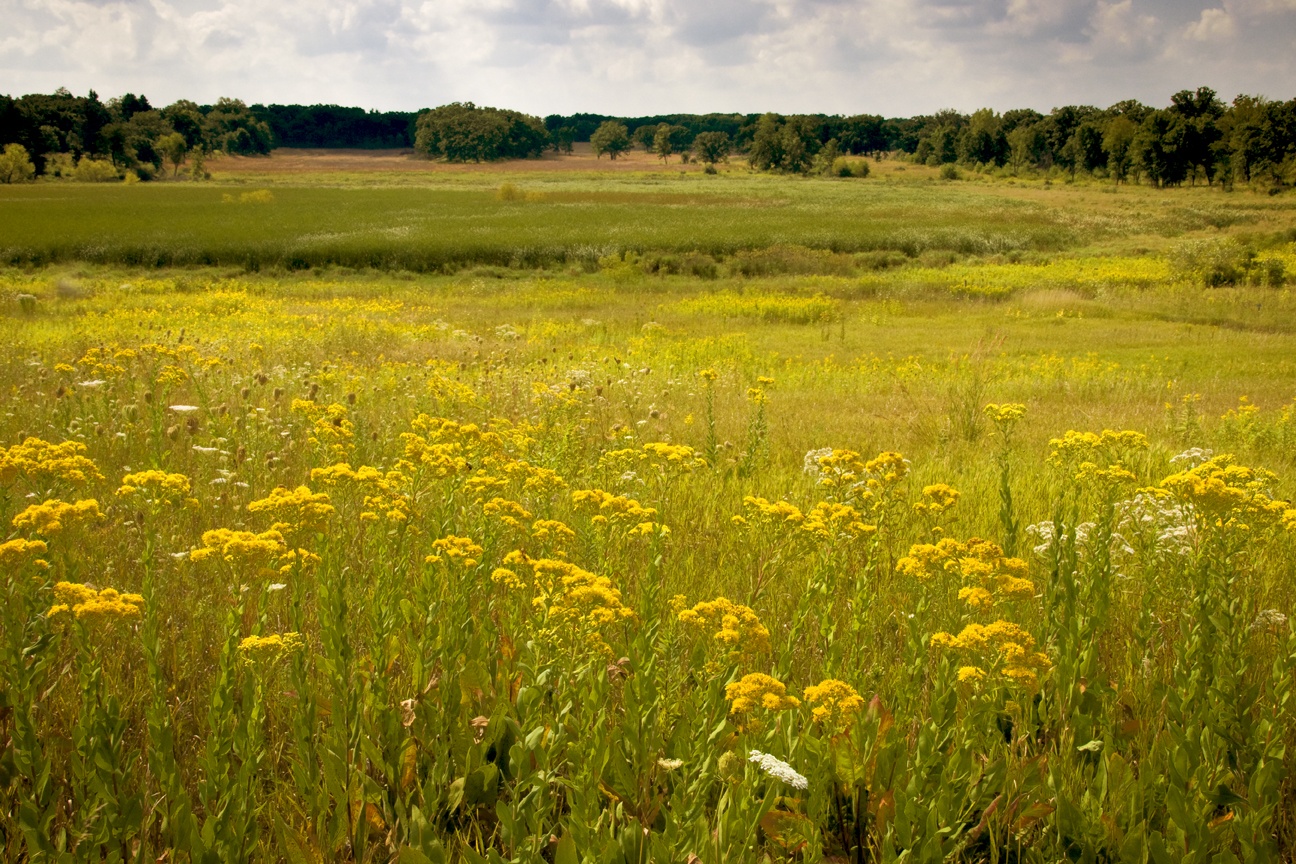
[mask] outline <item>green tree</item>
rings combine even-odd
[[[573,152],[573,146],[576,135],[576,130],[570,126],[562,126],[553,133],[555,148],[558,152],[569,154]]]
[[[693,145],[699,159],[707,165],[714,165],[719,162],[726,161],[731,151],[731,142],[729,137],[725,132],[712,131],[700,133],[694,140]]]
[[[1128,116],[1120,115],[1108,121],[1103,130],[1102,148],[1106,157],[1107,169],[1115,184],[1127,181],[1132,165],[1132,146],[1138,127]]]
[[[602,122],[591,136],[590,141],[597,158],[607,153],[612,161],[630,148],[631,142],[628,130],[625,124],[619,121],[610,120]]]
[[[653,152],[665,163],[669,163],[669,158],[675,151],[673,147],[670,124],[662,123],[657,128],[654,134],[653,141]]]
[[[1007,142],[1002,127],[1001,119],[992,109],[980,109],[971,115],[959,138],[958,152],[960,160],[973,164],[1002,165],[1007,149]]]
[[[176,131],[164,136],[157,141],[156,146],[166,161],[173,166],[173,177],[177,177],[180,166],[186,161],[189,147],[185,137]]]
[[[513,111],[476,106],[472,103],[450,103],[420,114],[416,122],[415,150],[428,158],[443,158],[451,162],[480,162],[511,158],[537,158],[553,141],[540,119]]]
[[[25,147],[15,143],[6,144],[0,157],[0,183],[9,184],[32,181],[35,175],[35,167]]]
[[[1046,145],[1045,140],[1041,127],[1042,123],[1024,124],[1011,130],[1007,135],[1007,139],[1010,150],[1010,164],[1015,174],[1026,166],[1034,166],[1038,164],[1042,151]]]
[[[1132,144],[1134,162],[1159,186],[1180,185],[1187,177],[1191,166],[1188,147],[1188,127],[1182,116],[1170,110],[1157,110],[1148,115],[1139,127]]]
[[[634,144],[642,147],[645,153],[654,153],[655,138],[658,127],[650,124],[646,124],[638,127],[632,132],[632,140]]]
[[[783,139],[781,133],[781,120],[776,114],[768,113],[759,118],[748,154],[748,164],[757,170],[765,171],[780,167],[784,160]]]

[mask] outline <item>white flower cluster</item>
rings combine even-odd
[[[1276,609],[1267,609],[1260,612],[1249,628],[1250,632],[1264,631],[1281,631],[1287,625],[1287,616]]]
[[[826,457],[831,456],[834,448],[826,447],[808,451],[805,455],[803,463],[803,473],[817,480],[822,479],[823,471],[820,464],[820,460]]]
[[[796,789],[806,789],[809,785],[806,777],[799,773],[787,763],[772,755],[756,750],[751,750],[749,756],[749,761],[756,764],[766,775],[786,783]]]
[[[1057,527],[1053,521],[1047,520],[1026,527],[1026,534],[1034,540],[1033,552],[1040,557],[1047,557],[1052,551],[1057,540]],[[1093,522],[1085,522],[1074,526],[1074,538],[1077,552],[1082,556],[1089,551],[1090,537],[1097,524]],[[1110,553],[1115,554],[1134,555],[1135,551],[1122,534],[1114,531],[1110,539]]]
[[[1135,535],[1144,535],[1152,537],[1155,551],[1183,555],[1192,552],[1196,539],[1195,522],[1191,508],[1186,505],[1177,504],[1150,494],[1138,493],[1132,498],[1117,505],[1120,529]],[[1209,452],[1195,448],[1187,454],[1206,454],[1209,459]]]
[[[1197,447],[1193,447],[1173,457],[1169,460],[1171,464],[1186,463],[1186,467],[1190,469],[1206,462],[1213,458],[1214,454],[1213,450]]]

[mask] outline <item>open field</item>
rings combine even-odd
[[[415,171],[328,153],[296,169],[218,162],[217,183],[107,188],[49,184],[1,192],[0,329],[0,560],[0,859],[17,861],[732,862],[767,861],[1290,861],[1296,853],[1296,504],[1296,216],[1290,196],[930,180],[891,168],[861,182],[634,171]]]

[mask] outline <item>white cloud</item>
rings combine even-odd
[[[1233,19],[1227,11],[1221,8],[1209,8],[1202,11],[1198,20],[1189,25],[1185,30],[1185,37],[1195,42],[1213,42],[1228,39],[1236,33],[1236,27]]]
[[[950,107],[1048,107],[1079,102],[1107,104],[1128,96],[1163,104],[1174,90],[1208,84],[1223,93],[1261,92],[1284,99],[1296,78],[1296,0],[1205,0],[353,0],[2,0],[9,26],[0,34],[0,80],[10,92],[48,92],[59,86],[104,94],[146,93],[156,105],[184,97],[209,102],[224,94],[261,102],[332,102],[388,109],[415,109],[458,99],[517,108],[534,113],[589,111],[632,115],[676,111],[815,111],[909,115]]]

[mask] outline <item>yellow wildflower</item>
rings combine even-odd
[[[104,520],[95,499],[86,499],[71,504],[58,500],[48,500],[41,504],[31,505],[15,517],[12,522],[13,527],[21,530],[25,529],[47,536],[57,533],[72,525]]]
[[[684,609],[678,613],[678,621],[688,625],[715,629],[714,638],[726,651],[730,659],[735,660],[768,651],[770,633],[750,607],[734,603],[721,595],[713,600],[700,602],[690,609]]]
[[[77,619],[93,623],[134,620],[141,617],[144,598],[137,594],[123,594],[112,588],[97,590],[84,584],[61,581],[55,585],[54,592],[57,601],[46,615],[53,617],[70,611]]]
[[[458,564],[467,570],[476,566],[484,549],[469,538],[450,535],[433,542],[434,554],[430,555],[425,558],[426,563],[439,563],[443,561],[450,564]]]
[[[726,685],[726,698],[731,704],[731,712],[735,714],[747,714],[760,707],[770,711],[788,710],[800,706],[800,700],[787,694],[785,685],[769,675],[762,673],[749,673],[736,682]]]
[[[305,643],[300,633],[293,632],[265,636],[248,636],[240,642],[238,650],[241,659],[245,664],[255,666],[267,666],[304,649]]]
[[[807,687],[803,693],[805,701],[813,706],[811,717],[825,728],[837,732],[842,732],[849,728],[854,719],[865,707],[865,701],[853,687],[842,681],[835,679],[826,679],[819,684]]]

